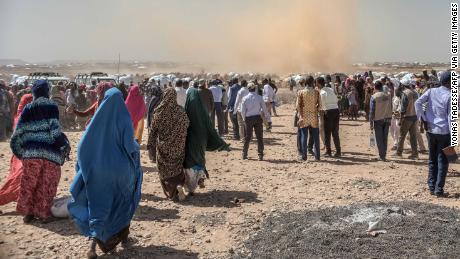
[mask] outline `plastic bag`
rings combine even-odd
[[[188,169],[184,169],[185,175],[185,186],[184,186],[186,191],[193,193],[199,185],[199,181],[204,181],[206,178],[206,174],[204,170],[204,168],[192,168]]]
[[[51,212],[54,217],[61,218],[65,218],[69,217],[69,212],[67,206],[70,201],[71,201],[71,197],[61,197],[63,198],[56,199],[53,203],[52,207],[51,208]]]
[[[369,136],[369,143],[370,147],[374,147],[376,144],[375,136],[373,132],[371,132]]]

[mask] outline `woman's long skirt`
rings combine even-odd
[[[61,168],[59,165],[44,159],[23,159],[23,174],[21,178],[19,196],[17,202],[17,211],[24,215],[32,215],[41,219],[46,219],[51,216],[51,209],[54,197],[55,197],[61,174]]]
[[[141,119],[137,124],[137,126],[135,130],[134,137],[140,145],[142,142],[142,138],[144,126],[144,119]]]
[[[0,190],[0,205],[4,205],[13,202],[17,201],[19,193],[23,167],[22,161],[13,155],[10,162],[10,171],[4,183]]]
[[[178,196],[178,187],[180,186],[184,186],[185,184],[186,177],[184,171],[182,171],[179,175],[165,179],[161,180],[161,184],[163,191],[167,198],[175,200]]]

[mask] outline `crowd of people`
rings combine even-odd
[[[127,241],[130,223],[140,199],[143,173],[140,164],[140,149],[144,127],[148,130],[146,145],[150,160],[157,164],[161,186],[167,198],[180,201],[194,194],[197,188],[204,188],[209,173],[206,167],[206,151],[230,151],[230,146],[223,138],[225,134],[242,143],[242,159],[248,159],[250,143],[255,132],[258,160],[264,160],[264,131],[272,131],[272,116],[276,116],[278,86],[269,77],[260,81],[235,77],[225,82],[219,78],[187,80],[179,79],[165,86],[154,80],[147,80],[138,85],[114,85],[103,81],[95,88],[70,84],[51,85],[45,80],[37,80],[30,86],[8,86],[0,80],[0,140],[5,141],[9,136],[12,153],[10,172],[0,192],[0,205],[17,201],[17,211],[24,216],[24,223],[39,220],[46,223],[52,216],[50,211],[60,178],[62,165],[68,160],[71,146],[63,131],[71,129],[85,130],[77,149],[76,174],[70,188],[71,200],[68,205],[69,214],[82,234],[93,239],[87,257],[96,258],[96,244],[105,253],[114,250],[117,245]],[[316,162],[321,160],[321,149],[325,150],[324,156],[340,158],[343,154],[339,133],[341,116],[356,121],[362,110],[375,140],[380,161],[387,161],[388,134],[392,135],[395,157],[402,156],[405,140],[409,138],[411,152],[410,159],[418,159],[419,152],[426,152],[422,133],[426,132],[426,141],[429,153],[429,171],[428,184],[431,194],[445,198],[444,184],[449,162],[442,150],[450,146],[450,72],[443,72],[439,78],[424,71],[421,75],[397,81],[387,77],[374,79],[371,71],[344,79],[338,76],[332,82],[332,76],[307,77],[299,82],[296,95],[294,125],[297,130],[297,149],[300,161],[306,161],[311,154]],[[335,150],[333,154],[331,137]]]

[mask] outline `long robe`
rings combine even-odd
[[[185,155],[185,145],[189,121],[184,109],[177,103],[177,96],[176,91],[172,88],[168,88],[165,92],[162,100],[156,111],[154,116],[151,131],[150,129],[147,148],[152,155],[152,159],[156,159],[160,178],[164,193],[169,198],[174,198],[177,193],[177,186],[184,184],[185,177],[183,171],[183,163]]]
[[[106,92],[103,100],[87,128],[78,146],[76,170],[76,174],[70,189],[72,200],[68,205],[69,213],[83,235],[95,238],[100,241],[105,242],[115,235],[128,228],[141,197],[142,172],[140,164],[140,156],[139,145],[133,140],[133,127],[129,113],[123,101],[122,93],[117,88],[112,88]]]
[[[186,146],[186,152],[184,164],[184,168],[188,169],[196,166],[204,168],[206,164],[205,155],[205,151],[225,150],[229,150],[229,145],[220,137],[211,123],[211,121],[207,111],[201,100],[198,89],[193,88],[188,91],[185,109],[190,122],[187,135]]]

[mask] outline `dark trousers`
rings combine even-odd
[[[320,159],[320,155],[319,134],[319,128],[305,127],[307,128],[301,128],[301,139],[302,155],[302,159],[306,160],[307,159],[308,149],[308,135],[312,136],[314,147],[315,157],[316,161]]]
[[[224,129],[224,133],[227,134],[228,132],[229,113],[227,109],[227,105],[223,105],[222,107],[223,113]]]
[[[232,125],[233,125],[233,137],[237,140],[241,139],[240,138],[239,130],[239,126],[238,121],[237,114],[230,113]]]
[[[313,152],[314,140],[313,136],[314,135],[310,134],[308,140],[308,151],[309,151]]]
[[[404,143],[407,133],[409,133],[410,137],[410,141],[412,153],[412,155],[418,155],[417,142],[417,120],[413,119],[403,119],[400,129],[400,134],[398,142],[397,152],[398,154],[402,154],[404,145]]]
[[[302,135],[301,128],[298,128],[297,133],[297,150],[299,155],[302,155],[302,145],[301,143],[302,139],[301,141]]]
[[[450,146],[450,134],[444,135],[428,133],[427,134],[429,150],[429,159],[428,168],[429,166],[428,183],[429,189],[437,194],[443,194],[444,192],[443,188],[444,186],[449,164],[447,158],[443,152],[442,149]]]
[[[273,113],[276,117],[277,115],[275,102],[272,102],[272,107]]]
[[[214,104],[214,108],[211,113],[211,118],[213,127],[215,127],[215,118],[217,115],[217,119],[218,131],[219,135],[223,135],[224,133],[224,120],[223,116],[222,103],[220,102],[215,102]]]
[[[336,152],[340,154],[341,152],[340,142],[339,135],[339,125],[340,117],[339,110],[337,109],[333,109],[325,111],[324,116],[324,120],[325,140],[324,138],[326,149],[326,151],[329,155],[331,152],[331,134],[332,136],[333,140],[336,150]]]
[[[382,120],[378,120],[374,121],[374,129],[376,142],[378,150],[379,156],[382,160],[386,158],[388,142],[388,138],[389,128],[391,124],[391,119],[384,119]]]
[[[6,116],[0,115],[0,141],[2,141],[6,140],[7,136],[7,130],[8,118]]]
[[[253,132],[254,130],[257,139],[258,149],[258,153],[259,157],[263,156],[264,147],[263,138],[263,121],[261,116],[259,115],[255,115],[257,116],[246,117],[245,122],[246,129],[246,133],[243,150],[243,156],[247,156],[250,142],[252,138]]]

